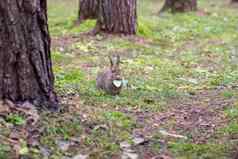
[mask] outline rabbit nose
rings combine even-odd
[[[119,79],[121,78],[120,75],[117,75],[116,78]]]

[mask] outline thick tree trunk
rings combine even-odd
[[[136,0],[80,0],[79,18],[79,22],[80,21],[87,19],[97,19],[97,24],[95,28],[93,33],[95,34],[98,32],[102,31],[104,32],[118,34],[116,33],[123,34],[136,34],[137,22]]]
[[[80,23],[84,20],[89,19],[97,19],[98,11],[98,2],[99,4],[98,0],[80,0],[79,3],[78,21],[78,23]]]
[[[184,12],[193,11],[197,10],[197,0],[165,0],[165,1],[164,5],[160,11],[161,12],[167,11],[167,10],[171,9],[172,12]]]
[[[53,108],[57,108],[58,104],[57,98],[53,88],[54,80],[52,69],[50,50],[50,39],[48,31],[47,18],[47,7],[46,0],[1,0],[0,3],[0,100],[9,100],[15,103],[29,102],[35,105],[46,106]]]
[[[100,30],[111,33],[136,34],[137,22],[136,2],[136,1],[137,0],[101,0],[99,4],[99,16],[98,23]]]

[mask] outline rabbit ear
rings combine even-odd
[[[120,63],[120,57],[117,53],[117,55],[113,55],[109,56],[108,57],[110,61],[111,66],[118,66]]]
[[[119,65],[120,63],[120,57],[117,53],[116,58],[116,64]]]
[[[113,66],[113,60],[111,56],[108,56],[110,63],[111,66]]]

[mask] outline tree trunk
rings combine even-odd
[[[47,7],[46,0],[1,0],[0,3],[0,100],[9,100],[15,103],[29,102],[35,105],[41,106],[45,106],[56,109],[58,105],[57,98],[53,88],[54,80],[50,51],[50,40],[47,21]]]
[[[101,31],[109,33],[130,34],[134,34],[136,33],[137,23],[136,0],[80,0],[79,18],[79,22],[80,21],[87,19],[97,19],[97,23],[95,28],[93,32],[93,34],[95,34]]]
[[[80,23],[84,20],[89,19],[97,19],[98,11],[98,0],[80,0],[79,3],[78,21],[78,23]]]
[[[172,5],[172,0],[165,0],[163,7],[160,9],[160,13],[164,12],[170,9],[171,9]]]
[[[99,29],[106,32],[113,33],[133,34],[137,33],[136,32],[137,23],[136,0],[101,0],[99,4],[99,17],[98,21]]]
[[[167,10],[171,9],[172,12],[184,12],[193,11],[197,10],[197,0],[165,0],[165,1],[164,5],[160,11],[161,12],[167,11]]]

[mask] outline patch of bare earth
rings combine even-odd
[[[100,34],[100,38],[93,36],[87,35],[89,34],[82,34],[84,33],[77,35],[64,36],[60,37],[52,37],[52,48],[54,49],[67,48],[72,46],[73,44],[83,40],[88,41],[103,41],[108,39],[112,39],[116,37],[116,36],[108,34],[102,33]],[[138,45],[146,45],[148,46],[153,43],[153,40],[152,40],[137,36],[130,36],[118,35],[118,37],[123,38],[121,39],[127,40],[134,43]]]
[[[212,137],[217,129],[224,126],[228,122],[224,114],[224,109],[229,107],[233,105],[235,101],[233,98],[229,99],[224,98],[221,94],[223,90],[208,90],[204,91],[200,91],[195,95],[188,98],[177,99],[170,101],[167,107],[166,111],[158,113],[147,113],[137,112],[138,116],[138,120],[142,125],[142,121],[146,121],[146,124],[144,124],[143,130],[136,130],[145,135],[150,136],[157,133],[162,129],[166,131],[171,134],[178,134],[191,139],[193,143],[207,143],[208,139]]]
[[[59,50],[68,48],[70,46],[75,43],[79,41],[79,37],[75,36],[65,36],[61,37],[54,37],[51,39],[52,43],[52,48],[55,49],[59,49]]]

